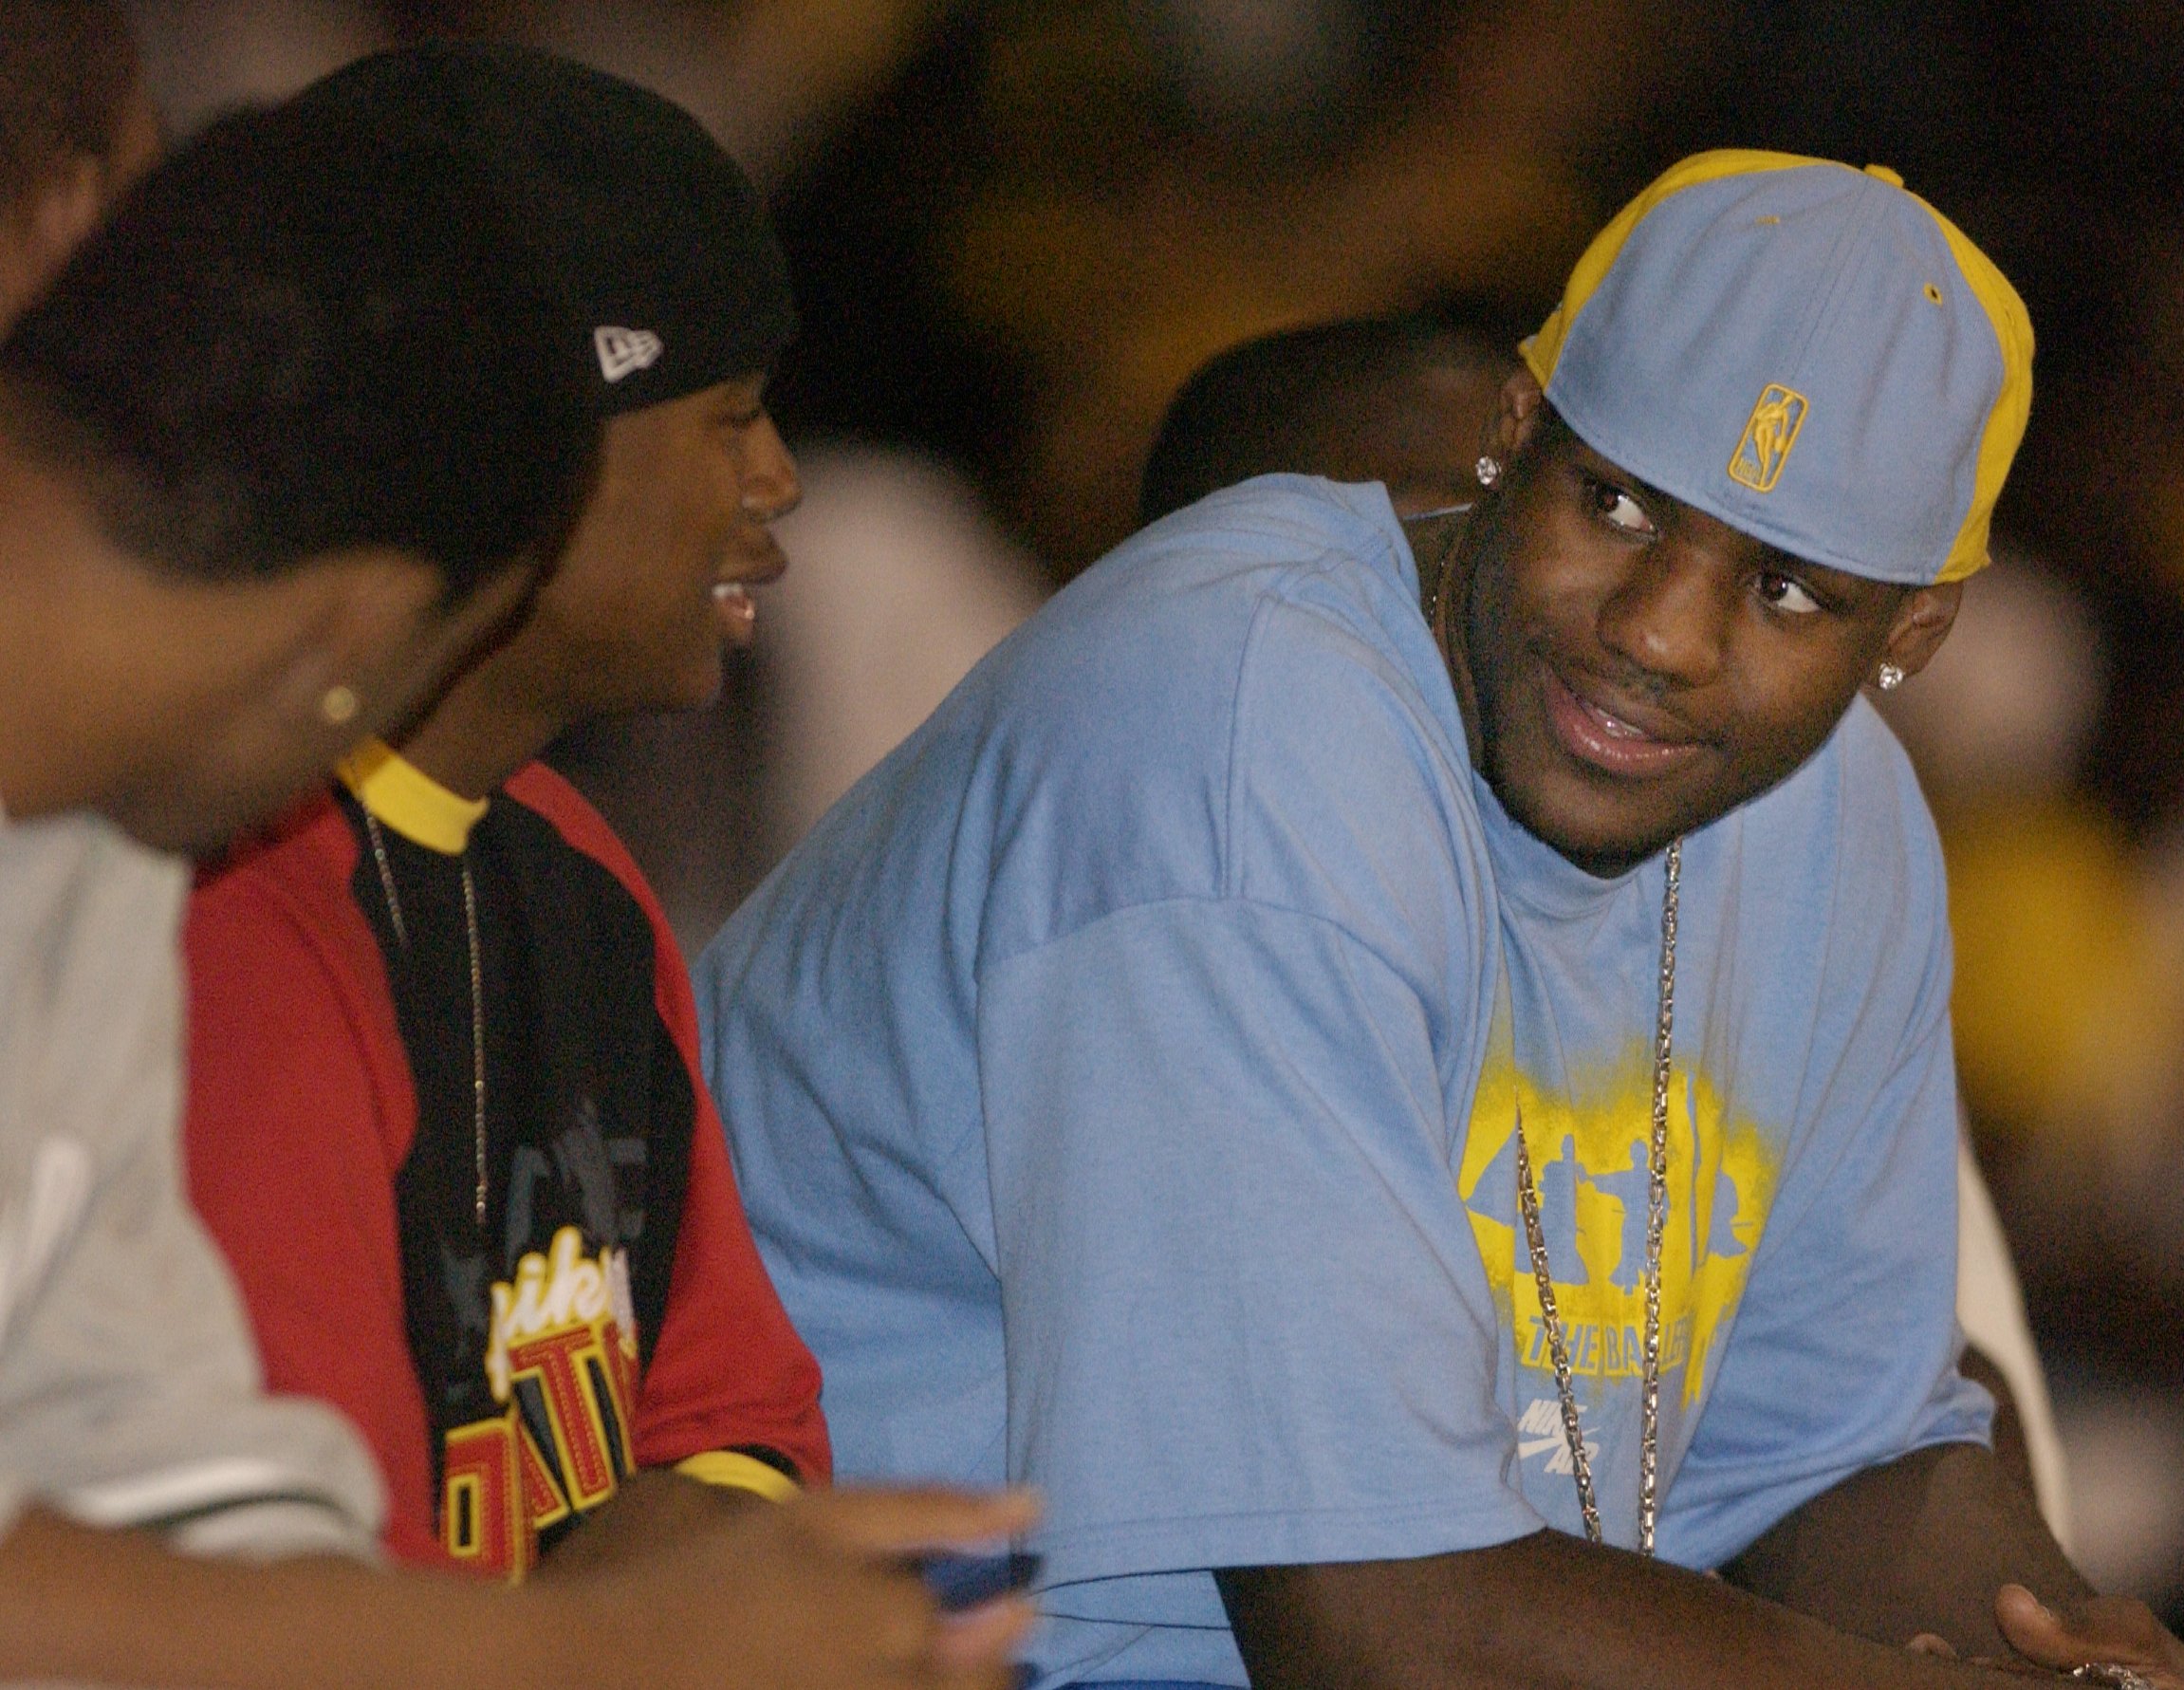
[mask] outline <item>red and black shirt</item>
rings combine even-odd
[[[683,965],[656,901],[618,840],[575,791],[542,765],[525,769],[488,806],[467,804],[380,747],[345,765],[343,784],[264,843],[199,882],[185,932],[192,994],[188,1152],[193,1196],[241,1280],[273,1388],[321,1397],[350,1414],[375,1448],[391,1493],[386,1546],[398,1556],[516,1578],[635,1466],[679,1464],[696,1476],[773,1495],[828,1474],[816,1365],[789,1327],[752,1245],[697,1059],[694,1014]],[[485,1217],[479,1221],[475,1021],[483,1012]]]

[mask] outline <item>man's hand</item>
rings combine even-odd
[[[1962,1444],[1929,1448],[1855,1476],[1805,1503],[1721,1570],[1730,1582],[1855,1634],[1899,1646],[1922,1632],[1947,1639],[1953,1652],[1966,1658],[1999,1659],[2009,1652],[1994,1619],[1996,1591],[2010,1581],[2033,1587],[2051,1601],[2071,1601],[2093,1593],[2052,1540],[2031,1499],[1985,1449]]]
[[[537,1577],[559,1578],[602,1571],[626,1557],[650,1552],[745,1511],[775,1506],[750,1491],[707,1484],[667,1469],[652,1468],[634,1472],[620,1482],[615,1495],[553,1549],[541,1565]]]
[[[2048,1606],[2021,1586],[2009,1585],[2001,1589],[1995,1604],[1997,1624],[2007,1641],[2027,1661],[2064,1673],[2089,1662],[2124,1666],[2141,1674],[2159,1690],[2184,1690],[2184,1644],[2163,1626],[2143,1603],[2118,1597],[2091,1597]]]
[[[445,1574],[379,1570],[324,1557],[261,1564],[180,1557],[149,1533],[85,1528],[33,1507],[0,1536],[0,1680],[258,1690],[1006,1690],[1009,1654],[1032,1620],[1028,1605],[1013,1598],[952,1617],[940,1614],[910,1559],[937,1548],[973,1546],[1027,1530],[1037,1508],[1025,1495],[981,1497],[935,1490],[821,1493],[776,1507],[695,1510],[693,1530],[540,1576],[515,1590]]]
[[[684,1529],[669,1534],[629,1534],[609,1553],[547,1567],[516,1599],[544,1603],[554,1635],[566,1638],[570,1682],[661,1687],[731,1684],[769,1690],[850,1690],[879,1683],[946,1690],[1003,1690],[1010,1683],[1009,1654],[1034,1618],[1027,1601],[1008,1598],[955,1616],[943,1615],[916,1571],[913,1557],[934,1550],[974,1545],[1027,1530],[1036,1506],[1022,1495],[982,1499],[946,1491],[845,1491],[815,1493],[775,1507],[676,1509]]]

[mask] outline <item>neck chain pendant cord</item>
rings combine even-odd
[[[486,1119],[487,1104],[486,1056],[481,951],[474,881],[465,853],[458,858],[467,938],[472,1031],[473,1124],[474,1220],[481,1231],[486,1225],[488,1188]],[[409,942],[405,920],[379,823],[367,808],[362,813],[379,881],[398,943],[407,953]]]
[[[1660,1272],[1667,1207],[1667,1120],[1670,1085],[1681,849],[1680,838],[1667,847],[1657,1016],[1655,1032],[1645,1265],[1638,1526],[1638,1552],[1649,1557],[1654,1553],[1657,1503],[1658,1408],[1660,1367]],[[1602,1532],[1574,1387],[1566,1342],[1557,1308],[1540,1214],[1540,1204],[1520,1120],[1516,1136],[1516,1180],[1526,1238],[1557,1387],[1563,1423],[1587,1539],[1601,1543]]]

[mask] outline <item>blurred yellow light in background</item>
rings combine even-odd
[[[2059,798],[2030,805],[1994,806],[1952,817],[1944,830],[1956,961],[1953,1004],[1959,1070],[1968,1105],[1982,1129],[2008,1134],[2051,1132],[2138,1135],[2153,1126],[2174,1073],[2184,1006],[2165,920],[2133,850],[2105,818],[2084,805]]]

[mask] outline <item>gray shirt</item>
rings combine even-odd
[[[89,1525],[158,1528],[191,1552],[267,1555],[314,1550],[370,1554],[382,1506],[376,1468],[341,1418],[314,1402],[266,1396],[239,1302],[225,1265],[183,1197],[178,1125],[183,1049],[179,923],[188,883],[185,864],[143,849],[105,823],[79,815],[12,824],[0,811],[0,1528],[32,1501]]]

